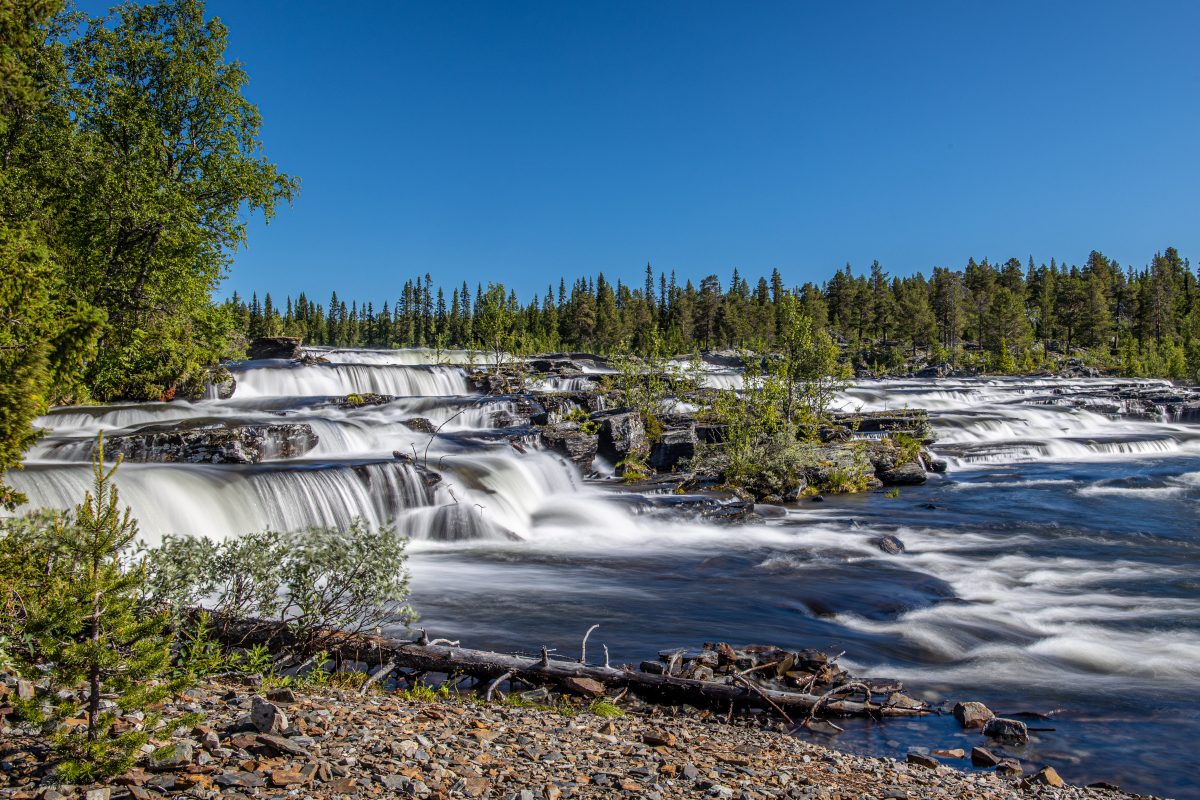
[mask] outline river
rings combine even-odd
[[[1110,781],[1132,790],[1179,797],[1200,797],[1186,751],[1200,736],[1193,696],[1200,681],[1200,425],[1126,415],[1103,392],[1117,381],[1040,379],[875,381],[856,384],[838,400],[845,409],[927,408],[948,472],[890,498],[879,492],[800,503],[782,516],[736,525],[682,519],[637,502],[604,479],[586,480],[560,456],[514,446],[496,427],[512,422],[512,401],[474,395],[461,364],[431,364],[432,353],[412,351],[327,351],[331,363],[302,366],[280,361],[248,362],[235,368],[238,388],[230,400],[59,408],[39,422],[50,431],[10,480],[37,505],[68,507],[79,501],[88,480],[87,445],[97,432],[224,423],[308,422],[320,443],[302,458],[251,465],[125,464],[117,479],[149,542],[171,532],[226,537],[247,531],[347,524],[353,517],[399,525],[410,537],[413,602],[431,632],[487,648],[575,652],[584,631],[594,623],[593,650],[606,643],[615,662],[653,658],[660,649],[722,640],[844,652],[843,663],[857,674],[903,678],[913,695],[930,700],[981,700],[1000,713],[1026,713],[1037,733],[1016,755],[1033,765],[1053,764],[1069,782]],[[901,758],[910,747],[967,747],[983,741],[946,718],[851,724],[833,746]],[[395,451],[415,453],[444,475],[430,503],[416,471],[392,457]],[[328,401],[355,391],[397,395],[391,404],[345,409]],[[446,426],[434,442],[400,423],[415,415]],[[907,552],[888,556],[874,542],[885,533],[902,539]],[[737,375],[716,371],[712,383],[734,386]]]

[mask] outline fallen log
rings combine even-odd
[[[757,708],[782,714],[787,719],[787,712],[814,712],[829,716],[909,717],[937,713],[926,707],[912,708],[876,703],[834,699],[805,692],[791,692],[760,686],[744,677],[743,682],[752,686],[731,684],[582,663],[576,660],[551,659],[545,649],[539,657],[520,656],[440,644],[432,644],[361,634],[330,633],[322,639],[329,657],[338,660],[395,665],[400,668],[451,675],[470,675],[483,681],[502,676],[531,684],[562,684],[568,679],[591,679],[609,690],[625,689],[650,702],[725,708],[731,706]],[[215,633],[223,643],[233,646],[264,645],[271,649],[286,648],[294,639],[286,625],[272,621],[220,619],[215,626]]]

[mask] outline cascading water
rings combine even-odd
[[[722,525],[656,513],[643,515],[556,455],[534,449],[520,431],[497,431],[522,413],[514,400],[475,395],[463,369],[470,354],[386,351],[317,351],[329,363],[248,362],[233,369],[238,389],[229,400],[57,409],[39,422],[50,431],[10,480],[37,505],[69,507],[81,499],[90,475],[85,461],[95,435],[196,425],[309,424],[319,443],[301,456],[252,465],[125,464],[116,479],[149,541],[171,532],[226,537],[256,530],[348,525],[355,516],[409,533],[414,600],[426,627],[482,647],[576,646],[582,631],[597,621],[615,660],[641,660],[663,648],[723,639],[841,650],[862,673],[899,675],[928,698],[981,699],[998,710],[1053,713],[1053,720],[1019,756],[1053,763],[1068,780],[1107,780],[1175,796],[1194,794],[1189,770],[1173,765],[1161,741],[1200,736],[1187,689],[1200,683],[1200,590],[1195,581],[1200,513],[1200,427],[1163,418],[1122,417],[1121,382],[1038,379],[867,381],[838,398],[843,409],[928,409],[949,473],[891,499],[880,494],[830,498],[757,523]],[[935,720],[876,728],[851,726],[839,740],[843,746],[896,756],[910,747],[975,745],[950,722]],[[708,371],[709,385],[737,388],[741,376],[726,368]],[[908,551],[886,556],[874,543],[885,533],[900,537]],[[347,403],[345,395],[374,393],[396,397],[380,405]],[[541,388],[586,389],[587,377],[562,379]]]

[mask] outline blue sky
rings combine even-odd
[[[304,0],[209,0],[208,9],[231,27],[229,55],[244,61],[251,79],[247,94],[263,110],[266,155],[303,180],[299,199],[266,227],[256,222],[223,290],[343,296],[379,300],[394,297],[406,277],[429,271],[440,284],[500,280],[527,296],[553,282],[599,271],[640,284],[645,264],[696,279],[713,271],[725,279],[735,266],[753,277],[778,267],[789,284],[823,279],[846,262],[861,270],[877,258],[895,274],[982,258],[1082,262],[1091,248],[1138,266],[1169,244],[1200,260],[1200,60],[1195,51],[1200,2],[1059,2],[651,3],[633,2],[312,2]]]

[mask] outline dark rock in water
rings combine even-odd
[[[598,445],[600,453],[615,460],[623,459],[632,452],[645,452],[648,442],[641,416],[638,412],[626,409],[611,410],[591,415],[593,420],[600,423],[599,440]]]
[[[982,768],[990,768],[999,764],[1001,759],[986,748],[980,747],[973,747],[970,753],[971,762],[974,766]]]
[[[941,765],[936,759],[926,754],[910,751],[906,757],[907,763],[914,764],[929,769],[936,769]]]
[[[695,454],[697,440],[695,430],[691,428],[664,431],[659,441],[654,444],[650,452],[649,461],[650,466],[659,471],[674,471],[680,463],[692,458]]]
[[[559,423],[544,427],[541,431],[541,438],[544,447],[559,452],[585,471],[589,469],[596,455],[599,439],[598,435],[584,433],[576,423]]]
[[[996,715],[983,703],[970,701],[956,703],[952,711],[954,718],[965,728],[971,729],[982,727]]]
[[[904,544],[900,539],[892,535],[886,535],[876,540],[876,544],[883,552],[895,555],[902,554],[906,549]]]
[[[294,337],[264,337],[254,339],[247,349],[247,356],[251,359],[299,359],[304,355],[301,347],[302,339]]]
[[[919,485],[927,482],[927,475],[923,466],[918,461],[912,461],[892,468],[877,471],[876,476],[886,485],[890,486],[913,485]]]
[[[810,502],[824,502],[825,498],[819,494],[811,497]]]
[[[946,473],[948,466],[948,462],[943,459],[937,458],[927,451],[922,451],[920,458],[927,471],[938,473]]]
[[[415,417],[400,421],[401,424],[413,431],[431,435],[436,432],[436,427],[429,419],[422,417]]]
[[[299,360],[300,365],[311,366],[330,363],[329,359],[325,357],[309,353],[305,353]]]
[[[395,396],[372,393],[354,393],[346,396],[337,400],[335,404],[340,408],[346,410],[351,410],[359,408],[384,405],[395,400]]]
[[[308,424],[255,425],[208,427],[180,430],[114,435],[106,439],[105,452],[108,457],[120,455],[127,461],[149,463],[218,463],[251,464],[275,458],[285,459],[298,457],[310,451],[320,440]]]
[[[1028,729],[1025,723],[1017,720],[1002,718],[991,718],[984,726],[983,731],[985,736],[1005,742],[1016,744],[1025,744],[1028,740]]]

